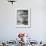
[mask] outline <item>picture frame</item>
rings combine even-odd
[[[31,9],[29,8],[17,8],[16,11],[16,27],[19,28],[24,28],[31,27]]]

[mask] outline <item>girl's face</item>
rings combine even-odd
[[[23,18],[21,16],[22,13],[20,12],[18,12],[18,14],[17,18],[18,24],[22,24],[23,22]]]

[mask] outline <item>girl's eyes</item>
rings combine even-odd
[[[19,19],[17,22],[20,23]]]

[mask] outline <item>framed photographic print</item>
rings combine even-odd
[[[30,9],[28,8],[19,8],[17,9],[16,10],[16,27],[30,27],[31,25],[30,26],[31,20],[30,21],[31,16]]]

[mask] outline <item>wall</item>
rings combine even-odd
[[[13,6],[11,3],[7,2],[7,0],[0,0],[0,40],[12,40],[10,39],[14,40],[17,36],[18,32],[25,32],[31,35],[31,38],[34,40],[40,41],[41,40],[46,40],[46,36],[45,38],[46,32],[46,20],[45,22],[46,18],[46,12],[45,14],[46,10],[46,5],[45,7],[46,4],[45,3],[46,1],[44,0],[17,0],[16,4],[15,2]],[[15,11],[16,13],[16,8],[31,8],[31,27],[33,28],[16,28],[16,15]]]

